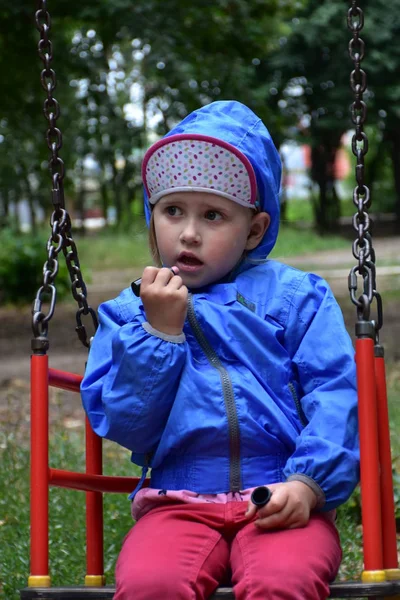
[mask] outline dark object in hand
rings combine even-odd
[[[140,297],[140,290],[141,278],[139,278],[131,283],[131,288],[136,297]]]
[[[136,297],[140,297],[140,292],[141,278],[137,279],[131,283],[131,288]],[[173,268],[169,268],[173,275],[177,275],[176,274]],[[173,267],[176,268],[178,267]]]
[[[271,497],[272,493],[268,487],[264,486],[259,486],[252,491],[251,498],[251,502],[259,508],[261,508],[266,505],[269,501]]]

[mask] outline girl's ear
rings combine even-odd
[[[261,212],[255,214],[252,218],[246,245],[245,248],[247,250],[251,250],[257,247],[261,241],[270,224],[270,215],[265,212]]]

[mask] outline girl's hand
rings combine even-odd
[[[181,334],[186,317],[187,307],[188,290],[178,273],[179,269],[175,266],[171,269],[167,268],[145,267],[142,277],[140,291],[140,295],[145,309],[147,320],[151,326],[160,331],[169,335],[177,335]]]
[[[267,505],[258,510],[257,518],[254,522],[255,525],[263,529],[276,529],[274,528],[289,529],[303,527],[308,523],[311,511],[315,506],[317,502],[317,496],[310,487],[299,481],[291,481],[289,482],[267,485],[273,494]],[[251,518],[257,513],[257,507],[250,501],[245,515]]]

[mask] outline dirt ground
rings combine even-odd
[[[0,308],[0,428],[7,423],[9,429],[14,421],[21,421],[21,414],[28,423],[29,401],[29,374],[31,331],[30,316],[30,305],[19,308]],[[378,290],[382,293],[384,305],[384,325],[381,336],[388,362],[400,361],[400,236],[388,238],[379,239],[373,243],[379,260],[377,273]],[[49,361],[51,367],[76,373],[83,374],[87,352],[78,339],[75,330],[76,305],[71,301],[59,303],[49,327],[49,338],[50,342]],[[355,263],[350,251],[336,251],[321,253],[289,259],[285,261],[299,268],[314,271],[328,280],[341,305],[349,333],[353,336],[356,312],[348,297],[347,280],[349,269]],[[93,276],[93,284],[89,287],[88,294],[90,305],[96,308],[102,301],[114,297],[138,275],[136,272],[124,271],[113,272],[107,271]],[[50,401],[59,407],[52,418],[58,419],[62,417],[66,424],[72,427],[81,416],[80,400],[77,394],[52,390]],[[90,321],[84,321],[90,333]],[[379,268],[380,260],[385,265]]]

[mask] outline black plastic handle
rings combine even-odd
[[[252,491],[251,498],[251,502],[259,508],[261,508],[266,505],[269,501],[272,495],[271,491],[268,487],[264,486],[259,486]]]
[[[140,292],[141,278],[137,279],[131,283],[131,288],[136,297],[140,297]],[[173,268],[169,268],[173,275],[176,275],[175,270],[174,272]]]
[[[140,297],[140,292],[141,278],[139,278],[131,283],[131,288],[136,297]]]

